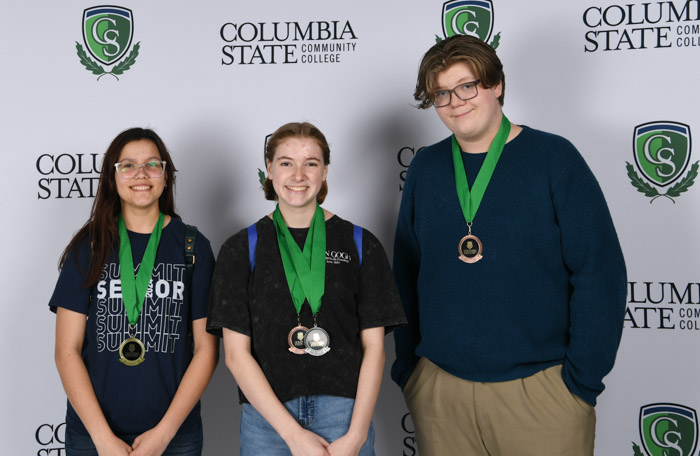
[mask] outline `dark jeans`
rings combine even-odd
[[[203,441],[201,422],[187,430],[178,432],[172,440],[163,454],[163,456],[201,456]],[[67,456],[99,456],[90,436],[76,431],[70,427],[66,426],[65,448]],[[131,445],[137,435],[117,436]]]

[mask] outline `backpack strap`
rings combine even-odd
[[[185,281],[184,286],[185,286],[183,299],[188,309],[188,324],[190,339],[190,344],[192,348],[194,344],[192,330],[192,311],[191,300],[192,286],[191,288],[195,262],[195,256],[194,249],[198,231],[196,226],[185,224],[185,241],[184,245]]]
[[[357,225],[353,225],[353,237],[358,254],[359,264],[362,265],[362,244],[363,228]]]
[[[194,247],[198,232],[196,226],[190,225],[185,225],[185,244],[184,251],[186,275],[185,279],[186,281],[186,287],[190,284],[194,267],[195,261]]]
[[[248,235],[249,257],[250,269],[252,273],[255,263],[255,252],[258,238],[256,224],[254,223],[247,228]]]
[[[249,258],[250,270],[253,270],[255,263],[255,252],[258,238],[256,224],[252,224],[247,229],[248,236]],[[363,228],[357,225],[353,225],[353,238],[358,254],[359,264],[362,265],[362,250]]]

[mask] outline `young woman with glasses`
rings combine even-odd
[[[174,210],[175,167],[161,138],[150,129],[133,128],[120,133],[105,152],[98,188],[89,219],[68,244],[60,259],[61,272],[49,305],[56,314],[55,360],[68,400],[66,423],[66,452],[71,455],[201,455],[202,431],[199,400],[215,369],[218,355],[217,339],[205,332],[210,283],[214,260],[209,241],[195,229],[186,235],[186,227]],[[186,247],[194,252],[191,262],[196,263],[190,276],[186,270]]]

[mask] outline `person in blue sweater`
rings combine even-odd
[[[396,358],[391,377],[401,386],[416,429],[417,446],[421,455],[593,455],[596,397],[605,389],[601,379],[612,370],[622,331],[626,296],[626,270],[618,238],[599,184],[574,145],[562,137],[509,122],[502,110],[505,82],[502,64],[492,48],[475,37],[460,35],[438,42],[422,58],[414,97],[423,109],[435,105],[436,113],[453,135],[421,151],[413,160],[407,174],[396,229],[393,270],[409,324],[395,331]]]

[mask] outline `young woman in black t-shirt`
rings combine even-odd
[[[214,275],[208,329],[223,336],[227,365],[238,383],[243,410],[241,420],[241,455],[373,455],[374,432],[371,421],[380,386],[385,359],[384,334],[405,321],[384,249],[372,234],[319,207],[327,193],[326,179],[330,157],[329,146],[323,134],[310,123],[290,123],[279,128],[270,138],[266,151],[268,177],[264,184],[266,199],[279,201],[275,211],[228,239],[220,251]]]

